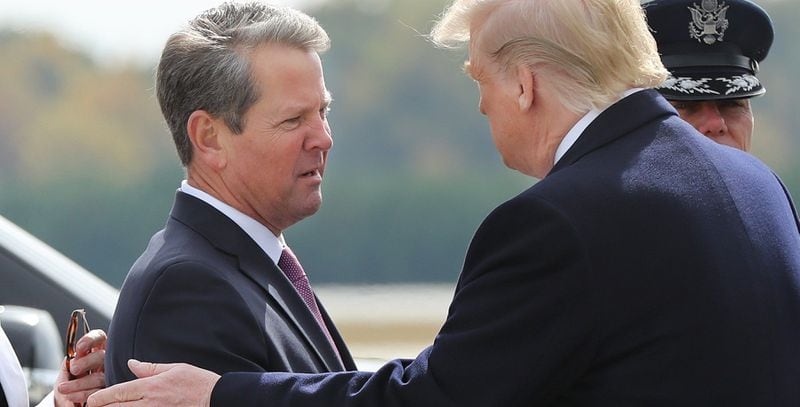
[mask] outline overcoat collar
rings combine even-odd
[[[677,115],[676,110],[656,91],[652,89],[646,89],[625,97],[607,108],[590,124],[573,145],[557,163],[549,173],[548,176],[576,162],[589,153],[631,132],[661,116]]]

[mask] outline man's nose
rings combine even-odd
[[[309,150],[318,149],[326,152],[332,148],[333,141],[330,127],[326,119],[321,119],[310,125],[310,133],[306,140],[305,148]]]
[[[712,103],[704,104],[699,113],[699,121],[698,130],[705,135],[712,137],[717,137],[726,134],[728,130],[726,124],[725,119],[716,105]]]

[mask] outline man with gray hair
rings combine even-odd
[[[302,267],[283,239],[282,231],[320,209],[321,184],[332,139],[326,116],[332,99],[325,86],[319,54],[329,48],[329,37],[314,19],[296,10],[257,3],[225,3],[200,15],[168,39],[158,66],[156,84],[158,100],[186,172],[165,227],[153,236],[143,255],[133,265],[123,285],[110,328],[106,367],[107,383],[114,384],[136,378],[127,368],[127,359],[136,358],[166,362],[189,362],[218,373],[279,371],[313,373],[356,369],[336,328],[313,293]]]
[[[637,0],[457,0],[438,22],[432,37],[445,46],[469,44],[468,72],[480,89],[480,111],[488,117],[493,138],[506,165],[541,181],[495,209],[481,224],[471,243],[446,321],[434,343],[414,360],[394,360],[374,373],[347,372],[313,375],[278,373],[227,373],[221,376],[183,364],[132,364],[140,379],[90,396],[90,407],[137,399],[127,406],[206,406],[225,406],[470,407],[505,406],[800,406],[800,346],[800,226],[795,222],[787,195],[772,171],[751,155],[716,144],[693,129],[654,88],[667,77]]]

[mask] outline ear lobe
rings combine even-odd
[[[225,167],[227,161],[224,141],[222,138],[223,134],[219,130],[219,126],[224,126],[220,119],[215,118],[207,112],[202,110],[197,110],[192,113],[187,122],[187,133],[191,142],[193,150],[193,160],[197,160],[210,167],[219,170]]]
[[[530,68],[520,63],[517,67],[517,82],[519,86],[518,91],[519,92],[518,97],[519,106],[521,111],[527,111],[532,107],[535,99],[534,94],[535,78]]]

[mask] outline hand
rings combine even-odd
[[[92,330],[78,340],[76,344],[76,357],[71,361],[70,372],[76,379],[70,380],[66,367],[66,359],[62,362],[60,371],[57,377],[54,392],[55,407],[73,407],[75,403],[84,403],[91,394],[105,387],[104,368],[104,362],[106,342],[106,333],[101,330]]]
[[[114,406],[137,407],[143,406],[154,407],[205,407],[210,406],[211,393],[220,376],[215,373],[185,363],[169,364],[158,364],[142,362],[131,359],[128,363],[128,367],[139,379],[115,385],[93,394],[88,401],[88,407]]]

